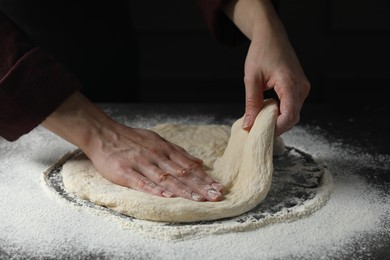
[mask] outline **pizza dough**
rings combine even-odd
[[[189,222],[220,219],[240,215],[252,209],[266,197],[271,184],[273,170],[274,130],[275,122],[278,112],[275,100],[267,100],[264,107],[256,118],[254,125],[249,133],[241,128],[243,117],[236,121],[231,128],[221,125],[159,125],[152,129],[168,140],[181,146],[190,153],[204,160],[205,164],[205,170],[225,186],[224,200],[217,202],[197,202],[181,198],[163,198],[114,184],[103,177],[97,172],[88,158],[83,153],[64,163],[61,172],[66,191],[78,197],[109,208],[126,215],[145,220],[168,222]],[[283,142],[280,138],[277,143],[279,154],[283,149]]]

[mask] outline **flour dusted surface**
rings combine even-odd
[[[314,126],[296,126],[283,136],[286,144],[297,148],[326,161],[330,171],[334,174],[334,190],[330,199],[326,205],[309,217],[293,222],[283,222],[246,232],[211,235],[180,241],[165,241],[147,238],[130,229],[124,229],[111,220],[67,203],[63,203],[64,199],[54,195],[41,180],[42,173],[66,153],[76,149],[40,127],[14,143],[10,143],[0,139],[0,259],[7,259],[139,259],[165,259],[169,260],[190,259],[286,259],[290,260],[319,259],[387,259],[377,257],[378,252],[387,248],[390,241],[390,197],[388,192],[373,182],[378,172],[390,170],[390,154],[368,154],[363,148],[354,146],[342,140],[327,140],[324,132]],[[142,114],[135,118],[127,116],[117,117],[129,125],[143,127],[162,122],[208,124],[215,121],[212,117],[175,117],[164,114],[146,117]],[[370,176],[366,178],[357,172],[370,172]]]

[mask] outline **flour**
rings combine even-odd
[[[68,193],[114,210],[121,213],[138,219],[170,223],[182,223],[217,220],[238,216],[255,208],[266,196],[271,186],[274,169],[273,162],[274,127],[278,112],[278,107],[276,101],[267,99],[262,110],[257,117],[250,133],[242,129],[243,118],[238,119],[231,127],[224,125],[196,125],[160,124],[151,129],[160,134],[163,138],[180,146],[187,150],[191,155],[201,159],[204,163],[205,169],[208,174],[224,186],[225,194],[223,200],[216,202],[199,202],[178,197],[172,198],[164,198],[114,184],[103,177],[95,168],[92,163],[84,154],[76,155],[66,161],[62,167],[61,172],[65,189]],[[207,229],[212,229],[211,225],[207,225]],[[176,174],[173,172],[168,172],[168,174]]]
[[[200,236],[252,230],[284,221],[290,221],[306,217],[322,207],[328,200],[332,190],[333,179],[326,167],[315,161],[309,155],[290,147],[283,147],[284,152],[274,157],[274,169],[271,187],[265,199],[260,203],[256,203],[255,208],[247,212],[225,219],[187,223],[173,223],[146,221],[139,218],[126,216],[123,212],[119,213],[114,206],[117,198],[134,198],[134,194],[129,193],[127,189],[118,186],[119,190],[125,193],[122,197],[121,192],[113,190],[102,193],[109,198],[106,194],[116,194],[104,208],[100,203],[92,203],[82,195],[92,182],[90,179],[80,179],[74,183],[81,194],[74,194],[67,189],[66,182],[67,174],[76,177],[83,176],[88,172],[83,170],[76,174],[75,169],[64,173],[64,168],[72,158],[78,158],[80,151],[66,155],[48,169],[43,176],[43,180],[51,192],[63,199],[86,210],[91,209],[93,213],[98,214],[103,217],[108,217],[124,227],[156,239],[172,240],[193,239]],[[198,140],[197,144],[189,145],[185,144],[184,148],[192,150],[199,159],[204,152],[199,146],[204,148],[209,146],[201,146],[202,142]],[[217,137],[226,146],[228,135],[224,126],[207,125],[207,130],[220,128],[222,136]],[[206,165],[212,165],[216,159],[211,157],[204,161]],[[201,130],[196,127],[189,127],[185,134],[192,133],[193,129]],[[212,209],[207,209],[206,217],[213,216]],[[103,179],[108,188],[112,188],[112,184]],[[163,129],[170,130],[169,125],[163,125]],[[206,140],[208,144],[213,144],[213,140]],[[205,134],[199,131],[200,137]],[[207,153],[218,150],[211,149]],[[219,154],[222,154],[224,149],[221,149]],[[94,188],[99,185],[95,182]],[[125,210],[132,207],[126,206]],[[176,210],[181,213],[184,210]],[[169,130],[170,134],[175,133]],[[173,137],[166,137],[168,140]]]
[[[99,216],[81,207],[76,207],[57,198],[42,185],[40,177],[45,169],[67,152],[72,151],[75,147],[61,140],[41,127],[12,144],[0,139],[0,258],[80,258],[151,259],[324,259],[374,259],[390,241],[390,206],[389,183],[379,183],[375,180],[376,172],[390,172],[390,155],[382,154],[369,155],[359,148],[347,145],[341,140],[329,142],[320,128],[296,126],[283,136],[285,143],[304,151],[325,162],[334,177],[334,188],[330,199],[325,206],[307,218],[268,226],[247,232],[231,233],[220,235],[210,235],[182,241],[172,242],[147,238],[129,229],[123,229],[110,219]],[[143,127],[146,123],[152,125],[165,121],[164,115],[153,118],[144,118],[140,116],[133,121],[123,117],[123,122],[130,125]],[[210,117],[203,117],[186,119],[170,117],[170,122],[208,123],[214,120]],[[372,172],[367,176],[367,168]]]

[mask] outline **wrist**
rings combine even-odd
[[[58,109],[57,109],[48,117],[42,123],[43,126],[54,133],[71,143],[75,145],[84,151],[91,147],[91,143],[102,130],[104,125],[112,124],[112,120],[106,114],[79,92],[76,92],[64,101]]]
[[[273,29],[279,30],[279,28],[283,28],[278,16],[272,4],[269,0],[231,0],[224,5],[223,9],[225,13],[246,36],[251,40],[252,40],[261,35],[266,35],[270,34]]]

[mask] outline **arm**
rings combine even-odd
[[[220,191],[223,187],[206,174],[200,166],[201,161],[188,154],[181,148],[164,140],[155,133],[147,130],[131,128],[120,124],[109,117],[101,110],[78,91],[81,87],[79,81],[72,75],[55,59],[34,45],[26,34],[4,15],[0,12],[0,136],[12,141],[27,133],[40,124],[59,136],[79,147],[91,160],[97,170],[106,178],[117,184],[165,197],[178,196],[198,201],[215,201],[223,199]]]
[[[280,99],[280,113],[277,119],[275,133],[278,136],[290,129],[295,124],[299,121],[301,108],[309,92],[310,85],[302,69],[298,59],[288,39],[287,34],[272,5],[269,0],[233,0],[227,3],[224,9],[226,13],[230,18],[251,41],[247,56],[245,63],[244,74],[245,72],[244,80],[246,91],[246,116],[242,127],[249,130],[252,126],[257,115],[263,106],[263,91],[273,88]]]
[[[246,36],[251,42],[246,58],[244,70],[244,80],[246,91],[246,103],[245,112],[246,116],[243,125],[243,129],[250,130],[256,117],[263,105],[263,92],[273,87],[280,100],[280,114],[277,119],[275,133],[277,137],[285,132],[299,121],[301,107],[309,92],[310,85],[302,69],[298,59],[290,43],[284,28],[269,0],[197,0],[207,24],[215,38],[228,45],[242,41],[242,35]],[[241,36],[221,14],[222,10],[241,32]]]
[[[56,60],[41,49],[35,46],[26,34],[4,14],[0,10],[0,136],[12,142],[30,131],[38,125],[71,94],[80,88],[80,83]]]
[[[117,122],[112,119],[80,93],[75,92],[41,124],[59,136],[80,148],[92,162],[97,170],[106,178],[114,183],[159,196],[166,197],[172,197],[177,196],[197,201],[217,201],[222,199],[221,191],[222,186],[206,174],[201,167],[202,162],[198,159],[191,156],[181,148],[168,142],[155,133],[148,130],[128,127]]]

